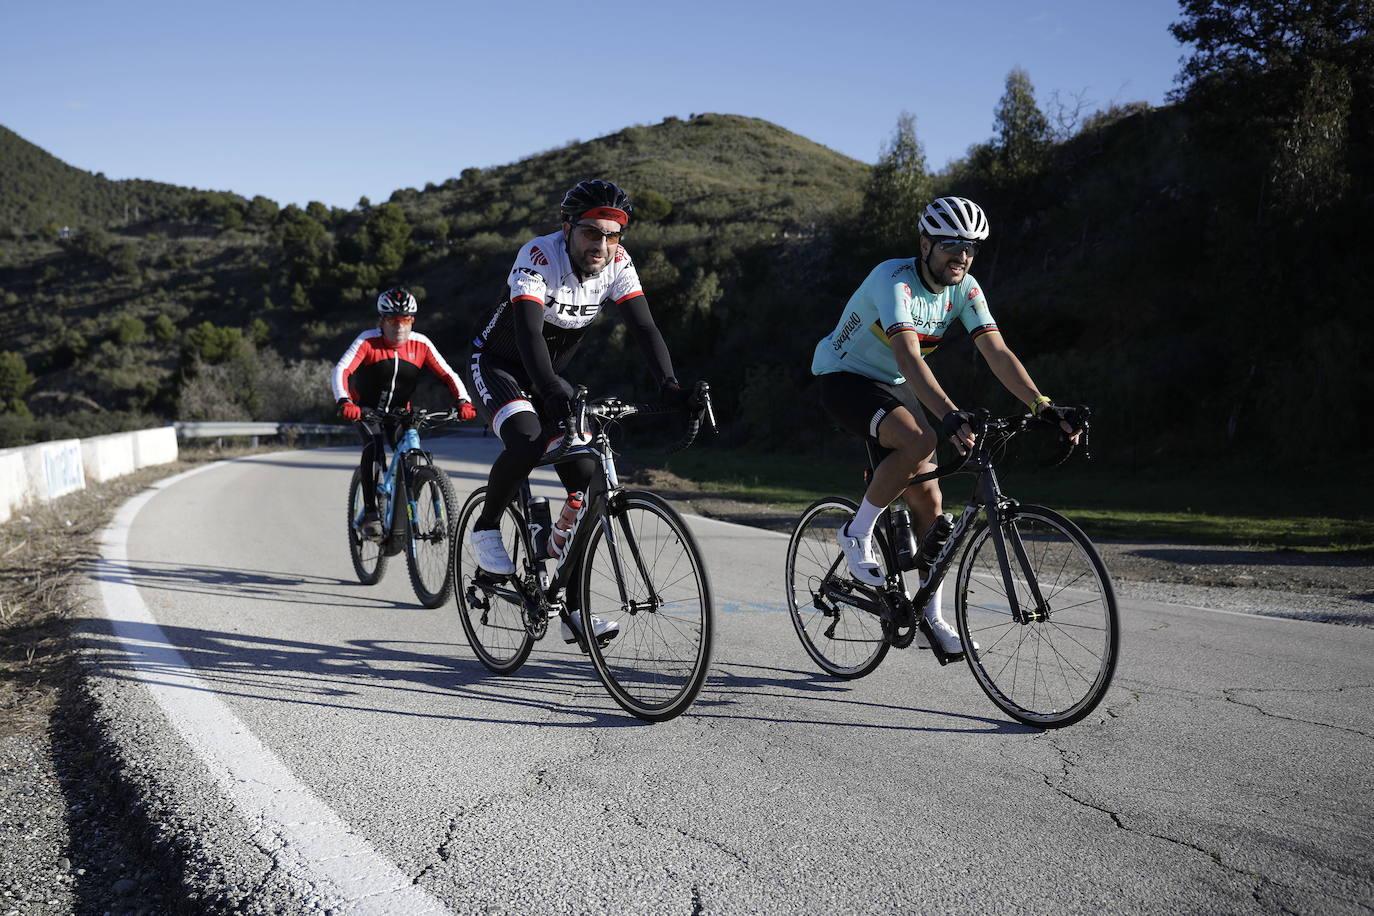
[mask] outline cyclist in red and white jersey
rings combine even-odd
[[[675,378],[671,358],[650,311],[629,253],[619,244],[633,209],[626,194],[615,183],[586,179],[567,192],[561,204],[561,229],[530,241],[520,249],[508,278],[509,296],[497,305],[474,340],[469,367],[472,383],[493,430],[506,446],[491,468],[486,500],[471,535],[480,566],[491,573],[512,574],[515,566],[502,543],[498,528],[500,514],[547,450],[562,438],[556,425],[568,417],[575,388],[562,376],[588,327],[608,305],[616,309],[647,359],[665,402],[680,407],[689,396]],[[590,457],[555,467],[569,493],[585,489],[596,466]],[[603,639],[614,636],[614,624],[603,630],[598,620],[596,635]],[[576,638],[565,626],[564,639],[570,642]]]
[[[360,461],[363,483],[364,513],[360,524],[369,538],[383,535],[376,505],[375,460],[385,458],[385,441],[395,448],[399,430],[396,424],[361,420],[363,406],[379,409],[408,406],[422,371],[429,371],[443,381],[450,391],[461,419],[470,420],[477,414],[462,380],[426,336],[413,330],[418,302],[406,288],[384,290],[377,300],[378,326],[360,333],[336,364],[330,380],[342,417],[356,423],[364,445]]]

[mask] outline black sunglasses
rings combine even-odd
[[[955,239],[949,239],[947,240],[939,240],[936,244],[941,252],[951,254],[956,254],[965,252],[971,257],[976,256],[979,248],[979,242],[975,241]]]

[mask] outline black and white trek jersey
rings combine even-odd
[[[520,355],[516,345],[512,303],[524,300],[536,303],[543,308],[542,334],[555,367],[570,354],[585,331],[607,302],[623,303],[644,294],[629,254],[619,245],[609,265],[596,276],[582,279],[570,262],[562,232],[558,231],[532,240],[520,249],[508,278],[509,297],[497,306],[473,342],[474,352],[509,359],[520,365]]]

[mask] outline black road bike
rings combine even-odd
[[[350,556],[360,583],[371,586],[381,580],[389,558],[405,551],[412,588],[423,606],[435,609],[448,600],[451,591],[450,556],[450,526],[456,499],[448,475],[434,464],[431,454],[422,448],[418,432],[456,419],[456,410],[433,412],[421,409],[393,408],[386,410],[363,408],[362,419],[375,422],[399,422],[402,432],[388,469],[378,455],[374,475],[377,485],[376,502],[384,533],[380,539],[368,537],[359,524],[364,511],[362,468],[355,469],[348,490],[348,535]]]
[[[1119,653],[1120,627],[1116,600],[1109,574],[1091,541],[1076,525],[1052,509],[1020,503],[1002,494],[993,463],[1012,436],[1049,423],[1025,415],[993,419],[983,410],[977,415],[975,444],[961,460],[912,478],[913,483],[963,471],[977,476],[973,499],[954,523],[951,535],[934,559],[924,581],[899,567],[897,547],[901,534],[890,508],[875,529],[876,549],[886,582],[879,588],[860,583],[850,575],[835,533],[855,515],[856,503],[838,496],[819,500],[805,510],[791,535],[786,555],[786,588],[791,619],[806,651],[823,670],[839,678],[859,678],[875,670],[892,647],[907,648],[919,633],[942,666],[961,657],[944,653],[920,613],[960,553],[955,591],[955,615],[965,658],[980,687],[1001,710],[1021,723],[1046,728],[1066,726],[1081,720],[1099,704],[1111,682]],[[1075,446],[1067,441],[1054,463],[1065,461]],[[1086,408],[1080,408],[1085,450],[1088,421]],[[870,444],[870,473],[877,457]]]
[[[454,591],[463,628],[477,658],[493,673],[512,674],[527,660],[534,643],[546,634],[551,618],[579,616],[578,644],[590,654],[596,673],[614,700],[631,715],[654,722],[675,718],[691,705],[706,680],[712,653],[714,613],[707,572],[699,548],[683,519],[669,503],[654,493],[623,488],[618,480],[610,434],[615,423],[636,414],[667,412],[668,407],[633,404],[613,397],[590,400],[580,388],[566,429],[587,431],[585,437],[570,437],[542,459],[539,466],[549,466],[591,455],[600,465],[587,490],[584,513],[573,532],[564,561],[558,566],[544,555],[550,520],[546,502],[533,498],[528,480],[523,483],[518,501],[506,507],[499,524],[503,542],[517,569],[513,576],[495,575],[479,568],[471,538],[472,527],[486,500],[486,486],[473,492],[460,511],[453,546]],[[708,386],[701,381],[694,392],[687,434],[674,451],[690,446],[703,422],[715,429]],[[618,625],[618,635],[605,641],[593,637],[593,616]]]

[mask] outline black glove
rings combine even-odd
[[[1062,406],[1049,403],[1043,406],[1036,415],[1036,418],[1044,421],[1056,427],[1061,423],[1066,423],[1076,431],[1084,429],[1083,409],[1075,406]]]
[[[575,390],[567,381],[555,375],[553,382],[545,386],[541,392],[547,419],[559,422],[566,420],[572,412],[572,406],[575,396]]]
[[[662,382],[659,393],[660,401],[665,407],[684,410],[692,406],[693,389],[684,388],[676,378],[668,378]]]
[[[946,439],[956,435],[961,427],[966,425],[973,431],[975,422],[975,415],[972,411],[955,410],[949,412],[943,417],[941,425],[942,429],[941,436]]]

